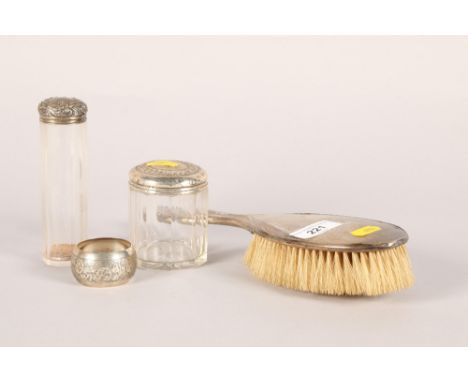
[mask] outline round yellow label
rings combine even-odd
[[[146,166],[153,167],[177,167],[178,165],[178,163],[172,161],[166,160],[157,160],[149,162],[148,163],[147,161]]]

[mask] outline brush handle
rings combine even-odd
[[[252,225],[251,221],[248,215],[244,215],[225,213],[217,211],[209,210],[208,221],[209,224],[224,225],[236,227],[251,231]]]

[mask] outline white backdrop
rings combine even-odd
[[[1,200],[2,220],[0,262],[0,344],[89,345],[468,345],[468,251],[465,246],[468,185],[468,38],[390,37],[156,37],[134,38],[0,38],[0,111],[3,139],[0,170],[3,179]],[[409,247],[417,282],[411,290],[378,298],[335,298],[310,295],[272,287],[253,279],[241,262],[250,234],[226,227],[210,227],[209,263],[202,268],[170,272],[139,271],[130,285],[106,290],[87,289],[76,284],[69,270],[46,267],[41,261],[39,186],[39,130],[37,104],[48,96],[76,96],[88,104],[90,179],[89,196],[90,236],[127,236],[127,173],[131,167],[146,160],[163,158],[195,161],[209,172],[211,207],[233,212],[316,212],[363,216],[392,222],[405,228],[410,234]]]

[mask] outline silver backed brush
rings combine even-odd
[[[414,280],[405,244],[408,240],[408,235],[403,229],[393,224],[371,219],[341,216],[304,213],[269,215],[239,215],[210,211],[209,216],[209,223],[238,227],[250,231],[254,236],[245,256],[246,264],[255,276],[272,284],[309,292],[337,295],[366,295],[373,296],[396,291],[411,286]]]

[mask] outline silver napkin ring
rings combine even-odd
[[[79,242],[74,248],[71,258],[71,266],[72,272],[77,281],[86,286],[95,287],[108,287],[120,285],[127,283],[134,275],[136,268],[136,254],[130,242],[126,240],[117,238],[96,238]]]

